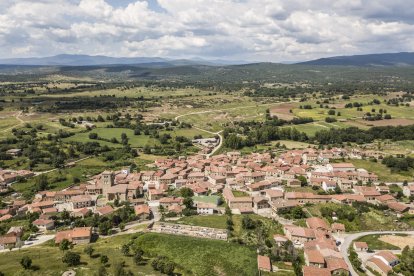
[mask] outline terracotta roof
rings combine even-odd
[[[327,267],[330,271],[334,271],[340,269],[346,270],[349,271],[349,268],[344,259],[334,258],[327,258],[326,261]]]
[[[313,217],[311,218],[307,218],[306,221],[307,226],[312,229],[320,229],[329,230],[330,228],[328,224],[322,219],[317,217]]]
[[[311,263],[324,264],[325,262],[324,258],[321,253],[317,250],[305,249],[304,253],[307,258],[310,264]]]
[[[271,271],[271,265],[270,258],[266,256],[258,255],[257,257],[258,269],[261,270]]]
[[[138,205],[134,207],[135,213],[137,215],[146,214],[150,214],[150,209],[148,205],[144,204],[142,205]]]
[[[398,257],[393,254],[392,252],[388,251],[382,251],[377,253],[373,256],[378,256],[382,257],[389,263],[391,263],[398,260]]]
[[[368,244],[365,242],[354,242],[355,247],[358,248],[368,248]]]
[[[381,260],[378,258],[372,257],[367,260],[367,265],[369,265],[369,261],[370,262],[374,264],[381,270],[386,274],[388,274],[388,272],[392,270],[391,266],[390,266],[386,264]]]
[[[331,276],[331,273],[329,269],[325,268],[320,268],[313,266],[304,266],[303,269],[303,276]]]
[[[114,210],[111,206],[107,205],[106,206],[100,207],[96,209],[96,212],[100,214],[101,215],[106,215],[112,213]]]

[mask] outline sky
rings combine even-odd
[[[41,57],[62,54],[79,54],[133,57],[197,58],[216,60],[270,61],[274,62],[301,61],[331,56],[359,54],[414,51],[414,0],[408,0],[150,0],[0,0],[0,58]]]

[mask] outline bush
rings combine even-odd
[[[70,266],[75,266],[80,264],[80,260],[81,258],[79,254],[74,252],[69,251],[67,252],[66,252],[62,259],[62,262],[65,263]]]

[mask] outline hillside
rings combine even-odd
[[[414,53],[403,52],[401,53],[394,53],[374,54],[362,55],[344,56],[340,56],[324,58],[298,63],[302,65],[322,65],[333,66],[331,65],[340,66],[410,66],[414,65]]]

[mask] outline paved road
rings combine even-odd
[[[13,248],[12,251],[28,248],[42,244],[52,239],[54,239],[55,235],[39,235],[35,240],[31,241],[28,241],[31,243],[29,244],[24,245],[20,248]],[[11,251],[8,249],[3,249],[5,250],[0,250],[0,253],[3,253]]]
[[[363,236],[370,235],[381,234],[379,235],[392,234],[409,234],[414,235],[414,231],[369,231],[367,232],[361,232],[357,233],[349,234],[346,235],[342,244],[340,247],[340,251],[346,262],[350,270],[352,276],[353,275],[358,275],[358,273],[354,270],[352,265],[348,257],[348,250],[350,246],[351,246],[353,241]]]

